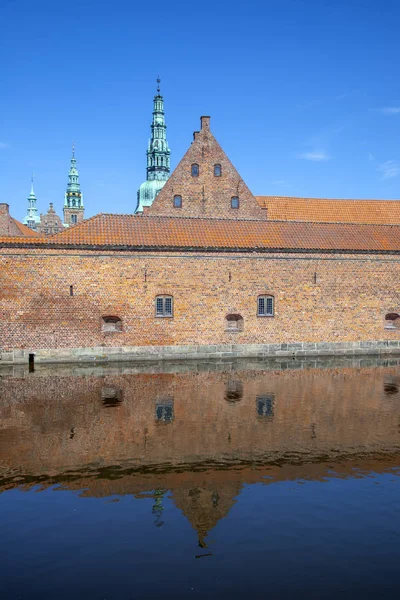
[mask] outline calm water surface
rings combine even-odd
[[[254,597],[285,598],[400,598],[400,360],[369,359],[356,361],[196,363],[101,367],[43,367],[30,374],[21,367],[0,370],[0,520],[1,524],[0,599],[77,599],[94,600],[172,598],[232,599]]]

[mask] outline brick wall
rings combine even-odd
[[[394,256],[286,254],[262,255],[143,253],[96,252],[73,250],[27,249],[4,249],[0,257],[1,288],[0,293],[0,345],[2,349],[76,348],[80,347],[223,344],[261,344],[302,342],[335,342],[369,340],[399,340],[400,330],[384,330],[386,312],[400,312],[399,292],[395,283],[400,275],[400,259]],[[156,318],[155,313],[155,297],[164,294],[174,297],[174,318]],[[270,293],[275,299],[275,317],[257,317],[257,296]],[[102,332],[102,317],[107,315],[118,316],[122,321],[122,333]],[[243,319],[243,331],[237,333],[226,331],[226,314],[239,314]]]
[[[0,203],[0,235],[11,236],[21,236],[21,232],[18,228],[9,214],[9,205],[5,203]]]
[[[145,215],[182,216],[217,218],[242,219],[266,219],[267,211],[261,208],[247,186],[214,137],[210,130],[210,117],[201,117],[201,132],[196,132],[194,141],[173,173],[150,207],[145,210]],[[173,199],[178,195],[182,197],[182,208],[174,208]],[[231,208],[231,197],[237,197],[239,201],[239,208]],[[216,164],[221,166],[221,176],[215,176],[213,168]],[[198,176],[192,176],[191,165],[198,165]]]

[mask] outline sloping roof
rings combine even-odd
[[[400,200],[369,200],[347,199],[304,198],[292,197],[261,196],[257,196],[256,199],[261,207],[267,209],[267,220],[343,223],[386,224],[400,224]]]
[[[49,247],[76,247],[122,249],[150,249],[154,250],[173,249],[244,251],[294,250],[384,252],[400,252],[400,226],[340,224],[293,222],[261,221],[164,217],[100,214],[56,235],[39,238],[0,238],[0,246],[21,245],[45,245]]]
[[[40,237],[38,233],[15,219],[15,218],[11,217],[12,220],[16,226],[21,232],[21,235],[28,237]]]

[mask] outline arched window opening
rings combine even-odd
[[[220,164],[215,164],[214,167],[214,176],[219,177],[220,177],[222,173],[222,169]]]
[[[175,208],[181,208],[182,206],[182,197],[179,195],[175,195],[173,200],[173,204]]]
[[[228,314],[225,318],[225,327],[227,332],[236,332],[243,331],[244,327],[244,322],[243,317],[239,314]]]
[[[242,400],[243,396],[243,385],[242,381],[238,380],[228,380],[226,384],[225,393],[225,400],[232,403]]]
[[[156,401],[155,414],[156,421],[160,422],[169,423],[173,421],[174,417],[174,403],[173,398],[167,398]]]
[[[115,333],[122,332],[122,321],[119,317],[115,316],[104,316],[102,319],[102,331],[105,333]]]
[[[156,317],[169,317],[169,318],[173,317],[173,296],[156,296]]]
[[[257,316],[274,316],[274,297],[269,295],[262,295],[258,297]]]
[[[400,380],[398,377],[394,376],[386,376],[384,382],[384,392],[386,396],[394,395],[399,393],[399,386]]]
[[[267,395],[257,396],[256,401],[256,405],[257,415],[260,417],[267,417],[271,418],[274,416],[274,412],[275,398],[274,394],[269,394]]]
[[[191,173],[192,177],[198,177],[199,175],[199,165],[197,164],[192,164],[191,167]]]
[[[240,208],[239,207],[239,197],[235,196],[231,198],[231,208],[236,209]]]
[[[400,315],[397,313],[387,313],[385,317],[385,324],[384,328],[387,329],[400,329]]]
[[[76,224],[77,222],[77,215],[73,215],[75,214],[71,215],[71,224]]]
[[[104,407],[109,408],[118,406],[122,401],[122,391],[120,388],[110,387],[104,387],[101,393],[102,399],[102,403]]]

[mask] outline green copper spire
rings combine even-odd
[[[157,81],[157,93],[154,97],[153,106],[153,117],[151,127],[151,138],[148,145],[147,154],[146,182],[141,185],[138,191],[136,212],[142,212],[145,206],[150,206],[156,196],[162,188],[169,177],[170,173],[170,151],[166,136],[166,129],[164,109],[164,101],[160,91],[160,79],[158,76]]]
[[[24,224],[31,228],[35,230],[37,226],[40,222],[40,218],[38,214],[38,211],[36,207],[36,203],[37,199],[34,192],[33,181],[33,176],[32,174],[31,183],[31,191],[28,197],[28,208],[27,213],[23,220],[23,224]]]
[[[73,143],[72,149],[72,153],[70,169],[69,171],[67,189],[65,195],[64,207],[75,208],[83,208],[83,197],[80,189],[79,176],[76,166],[75,151],[75,147]]]
[[[80,188],[79,175],[76,165],[75,150],[74,142],[73,144],[72,149],[72,154],[67,187],[65,194],[64,207],[64,224],[66,225],[75,224],[83,220],[84,216],[84,212],[83,195]]]

